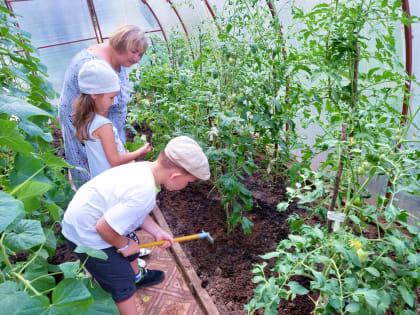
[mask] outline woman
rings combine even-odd
[[[69,164],[85,169],[87,172],[80,171],[75,169],[70,170],[73,182],[77,187],[87,182],[90,178],[86,151],[82,143],[76,139],[74,134],[75,130],[72,123],[73,103],[80,94],[78,82],[78,74],[81,67],[88,61],[96,59],[102,59],[109,63],[116,73],[120,81],[120,91],[114,99],[114,102],[109,111],[108,117],[116,128],[123,144],[125,143],[125,133],[123,127],[125,123],[127,112],[127,106],[130,96],[130,92],[129,73],[127,68],[137,63],[142,57],[148,46],[146,35],[136,25],[122,25],[112,36],[108,42],[94,45],[78,53],[72,60],[65,74],[64,82],[59,104],[59,119],[63,135],[66,159]]]

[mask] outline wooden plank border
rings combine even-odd
[[[209,295],[206,290],[201,287],[201,279],[199,278],[189,260],[182,249],[179,243],[175,243],[170,249],[173,254],[180,269],[185,279],[188,286],[195,297],[200,304],[204,312],[208,315],[220,315],[220,314],[212,299]],[[172,233],[160,209],[156,206],[153,210],[153,214],[157,222],[164,230],[168,232],[172,235]]]

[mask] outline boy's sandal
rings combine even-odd
[[[151,250],[147,248],[141,248],[139,252],[139,257],[143,257],[149,255],[151,252]]]
[[[140,268],[144,268],[146,265],[146,261],[142,259],[138,258],[138,260],[137,258],[138,264]]]

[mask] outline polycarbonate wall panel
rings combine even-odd
[[[162,0],[158,1],[154,0],[148,0],[147,2],[150,6],[158,18],[165,32],[170,33],[170,31],[176,31],[183,32],[182,27],[177,16],[174,11],[166,0],[162,1]]]
[[[210,13],[205,4],[203,0],[191,0],[187,1],[183,0],[172,0],[173,4],[177,10],[179,15],[181,18],[189,34],[196,35],[200,33],[197,27],[201,25],[201,22],[206,21],[213,19],[210,14]]]
[[[225,4],[225,2],[228,0],[209,0],[207,1],[215,13],[217,17],[223,15],[223,11]]]
[[[116,1],[102,0],[93,0],[96,13],[101,30],[102,36],[105,38],[110,37],[118,27],[124,24],[131,24],[139,26],[144,32],[160,29],[154,18],[146,6],[140,2],[142,0],[120,0]]]
[[[19,22],[19,26],[24,30],[32,34],[32,44],[37,47],[45,46],[95,37],[95,33],[86,0],[34,0],[30,1],[19,1],[10,3],[14,13],[18,14],[17,18]]]
[[[47,66],[49,78],[48,79],[53,85],[54,89],[57,93],[61,93],[64,77],[65,72],[71,60],[78,52],[87,47],[97,42],[95,38],[95,40],[85,41],[69,44],[58,46],[50,47],[43,49],[39,50],[41,62]],[[53,103],[57,105],[58,101],[56,99]]]

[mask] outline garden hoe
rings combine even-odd
[[[214,240],[213,239],[208,232],[206,232],[202,231],[201,233],[190,235],[174,238],[175,243],[176,242],[182,242],[197,239],[206,239],[211,243],[209,244],[214,244]],[[164,244],[167,240],[163,240],[161,241],[148,243],[142,244],[138,244],[139,248],[145,248],[157,246]]]

